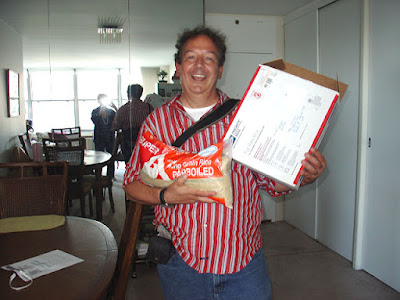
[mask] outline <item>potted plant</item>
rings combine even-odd
[[[167,81],[163,79],[169,74],[164,70],[162,68],[157,74],[158,77],[162,79],[159,79],[159,82],[165,82]]]

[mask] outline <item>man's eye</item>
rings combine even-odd
[[[213,62],[217,60],[213,57],[206,57],[206,61],[211,62]]]

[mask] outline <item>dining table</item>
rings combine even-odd
[[[98,221],[102,221],[102,204],[104,199],[103,194],[101,182],[102,182],[102,171],[103,167],[107,165],[110,161],[112,157],[111,153],[101,151],[91,150],[84,150],[84,158],[85,172],[86,174],[91,173],[93,170],[95,174],[95,187],[96,209],[96,218]]]
[[[9,279],[12,272],[0,268],[0,299],[69,299],[106,299],[108,290],[113,278],[118,256],[118,247],[113,234],[107,226],[95,220],[79,217],[67,216],[63,225],[51,229],[43,230],[0,233],[0,266],[7,265],[58,249],[79,258],[83,261],[52,273],[35,278],[30,286],[17,292],[9,287]]]

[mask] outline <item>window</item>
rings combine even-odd
[[[91,114],[93,109],[98,107],[97,96],[102,93],[107,95],[114,103],[118,107],[127,101],[126,89],[129,83],[127,72],[122,71],[118,69],[106,70],[85,70],[65,69],[63,70],[27,70],[26,75],[27,81],[25,86],[27,115],[32,119],[33,127],[36,132],[49,132],[52,128],[56,128],[80,126],[82,130],[92,132],[94,126],[91,120]]]
[[[97,99],[98,94],[106,94],[110,98],[114,100],[118,98],[118,70],[77,70],[77,93],[78,99]]]
[[[48,71],[39,71],[30,73],[31,83],[31,98],[33,101],[38,100],[74,100],[73,70],[67,71],[52,71],[51,73]]]
[[[74,108],[74,101],[32,101],[33,128],[34,128],[36,132],[49,132],[53,128],[75,127]]]

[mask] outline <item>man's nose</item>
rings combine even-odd
[[[196,66],[199,67],[203,67],[204,65],[204,58],[202,57],[198,57],[196,60]]]

